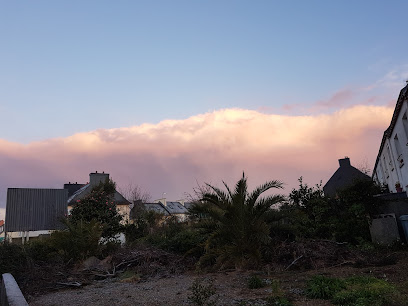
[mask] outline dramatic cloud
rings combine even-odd
[[[270,179],[280,179],[286,183],[286,194],[297,184],[297,179],[302,175],[308,183],[326,182],[338,167],[337,159],[348,155],[355,166],[367,162],[369,167],[373,166],[383,132],[389,124],[393,108],[361,105],[344,109],[331,114],[303,116],[291,116],[268,114],[242,109],[226,109],[195,116],[184,120],[166,120],[155,125],[145,124],[138,126],[81,133],[65,138],[51,139],[26,145],[0,140],[0,207],[5,207],[7,187],[33,187],[60,188],[67,182],[87,182],[89,173],[97,170],[108,172],[119,185],[136,184],[150,192],[153,198],[160,198],[165,191],[168,199],[176,200],[191,192],[196,183],[208,182],[217,185],[223,180],[230,184],[236,182],[245,170],[251,187]],[[335,102],[335,95],[331,101]]]

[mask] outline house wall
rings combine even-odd
[[[386,184],[391,192],[397,192],[395,184],[399,182],[404,192],[407,191],[408,183],[408,136],[408,103],[406,99],[403,103],[394,127],[389,137],[385,139],[383,148],[379,154],[379,160],[373,172],[373,177],[376,182],[380,184]]]

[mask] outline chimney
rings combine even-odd
[[[90,179],[89,184],[90,182],[91,187],[97,186],[100,182],[104,182],[107,180],[109,180],[109,174],[105,173],[98,173],[97,171],[94,173],[90,173]]]
[[[184,206],[185,202],[185,200],[183,199],[181,199],[177,201],[179,202],[179,203]]]
[[[351,160],[347,157],[343,158],[345,159],[339,159],[339,163],[340,167],[349,167],[351,166],[350,161]]]

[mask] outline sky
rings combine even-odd
[[[7,187],[60,188],[67,182],[88,182],[90,172],[105,171],[124,189],[129,185],[140,186],[155,199],[165,195],[170,201],[184,198],[198,184],[209,183],[220,187],[223,180],[232,186],[246,172],[250,188],[275,178],[284,182],[286,195],[295,186],[300,175],[308,184],[325,183],[338,167],[338,159],[348,156],[354,166],[372,169],[384,130],[388,127],[398,95],[408,79],[408,58],[405,23],[408,1],[272,1],[242,1],[238,0],[208,1],[39,1],[4,1],[0,3],[0,218],[4,217]]]

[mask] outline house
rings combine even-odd
[[[151,203],[143,203],[143,208],[149,211],[153,211],[157,213],[161,214],[165,217],[169,217],[172,216],[176,217],[179,222],[183,222],[187,220],[188,216],[188,206],[192,203],[186,203],[182,200],[172,202],[168,201],[164,198],[155,201]],[[134,208],[131,213],[133,219],[135,216],[137,204],[135,202]]]
[[[76,183],[74,184],[69,183],[64,185],[64,187],[70,195],[67,201],[68,209],[68,213],[70,212],[74,204],[78,201],[89,195],[93,188],[98,185],[102,182],[109,180],[109,174],[104,172],[100,173],[97,172],[93,173],[89,173],[89,183],[84,184],[80,184]],[[123,218],[122,222],[126,224],[129,220],[130,206],[131,203],[122,196],[116,189],[114,194],[113,199],[119,212]]]
[[[381,185],[386,186],[390,192],[406,192],[408,183],[408,170],[405,161],[408,157],[408,84],[400,92],[389,127],[384,132],[373,171],[373,177],[374,181]]]
[[[344,158],[339,160],[339,167],[336,171],[324,186],[323,189],[325,195],[331,197],[335,197],[337,192],[338,191],[347,187],[351,185],[354,181],[359,180],[371,180],[370,177],[351,165],[349,157]]]
[[[48,235],[53,231],[62,229],[63,225],[60,221],[67,214],[67,208],[66,204],[68,195],[67,190],[63,189],[47,189],[25,188],[8,188],[7,195],[5,225],[5,239],[11,242],[23,243],[33,238],[36,238],[42,235]]]
[[[4,224],[4,220],[0,220],[0,242],[4,241],[4,234],[5,236],[4,231],[4,226],[5,228]]]

